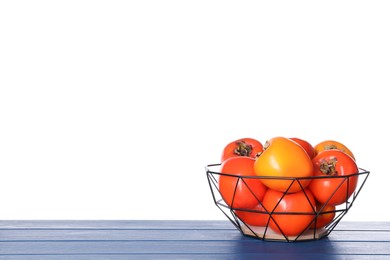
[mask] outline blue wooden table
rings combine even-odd
[[[98,259],[228,259],[375,259],[390,259],[390,222],[340,222],[329,236],[320,240],[290,243],[280,242],[263,241],[242,235],[229,221],[143,221],[139,220],[117,221],[14,221],[0,221],[0,259]]]

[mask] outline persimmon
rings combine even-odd
[[[290,139],[282,137],[274,137],[268,141],[263,152],[261,154],[256,160],[254,164],[254,170],[257,176],[262,176],[261,180],[267,187],[275,190],[290,193],[300,191],[306,187],[307,187],[310,182],[310,178],[313,174],[313,165],[311,159],[303,148],[298,144]]]
[[[256,176],[254,172],[254,159],[249,157],[231,157],[223,162],[221,165],[221,172],[218,183],[220,192],[222,197],[228,206],[234,208],[251,208],[257,205],[262,200],[266,190],[265,186],[259,178],[252,178]]]
[[[311,190],[317,201],[323,204],[332,205],[340,205],[347,201],[356,189],[358,181],[358,175],[353,175],[359,172],[357,164],[349,155],[339,150],[327,150],[323,151],[313,158],[314,172],[314,177],[308,187]]]
[[[316,155],[323,151],[328,150],[341,150],[341,151],[346,153],[350,156],[355,160],[356,160],[354,155],[352,151],[344,144],[338,141],[332,140],[324,140],[314,146],[315,154]]]

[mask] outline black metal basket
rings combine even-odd
[[[208,181],[215,204],[231,222],[243,235],[266,241],[279,241],[290,242],[303,241],[318,240],[329,235],[336,226],[352,206],[371,172],[360,168],[358,173],[340,177],[329,176],[321,177],[293,178],[281,178],[275,177],[275,179],[291,180],[291,182],[298,182],[304,179],[319,178],[343,178],[345,182],[349,182],[350,178],[354,178],[358,177],[358,182],[356,188],[352,194],[344,203],[335,207],[335,210],[323,212],[319,211],[318,212],[314,211],[309,214],[313,214],[313,220],[303,231],[296,235],[287,235],[282,232],[274,232],[269,226],[270,220],[274,221],[275,214],[280,214],[282,213],[271,212],[264,210],[258,213],[256,210],[250,209],[235,208],[228,205],[224,200],[219,189],[219,179],[221,175],[228,175],[237,178],[237,183],[240,179],[245,182],[245,178],[256,178],[261,179],[270,177],[250,176],[241,176],[225,174],[221,173],[218,171],[221,164],[211,164],[206,166],[206,172]],[[259,214],[266,214],[268,219],[267,225],[261,226],[256,226],[245,223],[237,214],[238,211],[245,212],[255,212]],[[333,212],[334,218],[327,225],[321,228],[316,228],[317,218],[323,214],[328,214]],[[303,214],[300,212],[294,212],[292,213],[283,213],[292,215]],[[326,203],[322,205],[326,208]]]

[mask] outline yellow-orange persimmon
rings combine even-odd
[[[256,160],[254,164],[254,171],[257,176],[262,176],[261,180],[267,187],[278,191],[290,193],[300,191],[310,184],[310,178],[313,174],[313,166],[312,161],[302,146],[288,138],[282,137],[274,137],[265,144],[265,149]]]

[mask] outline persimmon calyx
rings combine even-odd
[[[336,158],[332,158],[327,161],[325,160],[321,162],[320,166],[320,170],[323,174],[331,176],[336,175],[337,175],[336,164],[337,164],[337,160]]]
[[[245,143],[247,142],[241,141],[237,141],[236,143],[237,147],[234,150],[234,154],[238,155],[239,156],[250,156],[251,153],[253,149],[252,145]]]

